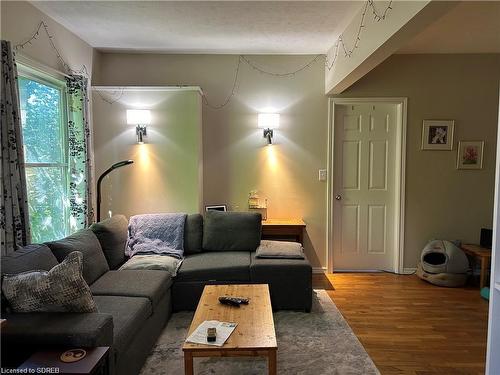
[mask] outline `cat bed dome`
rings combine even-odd
[[[417,276],[426,281],[439,286],[455,287],[462,286],[466,283],[468,275],[469,263],[467,256],[460,248],[450,241],[442,240],[431,240],[425,247],[422,252],[420,261],[417,268]]]

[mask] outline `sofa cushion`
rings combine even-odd
[[[169,289],[172,283],[172,280],[168,272],[153,270],[122,270],[118,271],[110,271],[106,273],[90,286],[92,292],[95,296],[102,295],[118,296],[139,297],[147,298],[150,302],[153,308]]]
[[[228,251],[226,252],[205,252],[197,254],[193,254],[185,258],[177,273],[176,282],[187,281],[212,281],[216,280],[221,281],[249,281],[250,252],[234,252]]]
[[[260,244],[261,236],[261,217],[260,213],[234,212],[206,211],[203,229],[203,249],[209,251],[255,251]]]
[[[85,313],[98,311],[89,288],[82,276],[82,254],[78,252],[73,252],[66,257],[63,262],[55,266],[49,271],[28,271],[11,275],[3,275],[2,290],[13,312],[25,313],[30,312],[78,312]]]
[[[48,271],[58,264],[58,262],[55,256],[47,246],[42,244],[35,244],[31,245],[28,245],[8,255],[1,255],[1,270],[2,274],[14,274],[27,271],[36,270],[41,270]]]
[[[2,344],[7,347],[14,346],[18,346],[23,349],[28,346],[47,347],[84,347],[111,346],[113,342],[113,323],[112,316],[108,314],[96,313],[74,314],[76,313],[56,313],[58,314],[44,312],[44,313],[21,313],[6,314],[1,317],[7,320],[8,324],[2,325],[1,334]]]
[[[111,314],[113,318],[113,348],[119,353],[123,352],[130,344],[139,330],[144,326],[145,322],[152,314],[152,308],[148,298],[116,296],[94,296],[100,313],[104,313]]]
[[[305,257],[301,259],[299,258],[294,259],[280,258],[262,258],[258,257],[256,252],[252,252],[251,255],[250,274],[256,276],[262,277],[277,278],[286,277],[285,274],[294,271],[302,271],[307,275],[312,274],[312,268],[309,262]]]
[[[46,245],[51,249],[55,256],[60,262],[70,253],[77,250],[83,254],[83,276],[86,282],[90,285],[102,275],[109,270],[109,267],[98,240],[94,233],[89,229],[85,229],[60,240],[47,243]]]
[[[2,255],[0,258],[1,264],[0,271],[2,274],[15,274],[32,270],[41,270],[48,271],[59,263],[51,251],[46,245],[40,244],[32,244],[19,249],[16,251],[8,255]],[[6,311],[7,302],[2,291],[1,296],[1,310],[2,312]]]
[[[152,254],[144,255],[135,255],[131,258],[118,269],[121,270],[159,270],[168,273],[171,277],[175,277],[178,269],[182,262],[182,260],[169,256]]]
[[[256,257],[256,253],[251,253],[250,277],[251,283],[265,283],[269,285],[272,304],[275,310],[283,309],[300,310],[310,311],[312,300],[312,267],[307,259],[280,259],[260,258]]]
[[[267,258],[300,259],[304,259],[303,248],[301,244],[297,242],[279,241],[266,240],[262,240],[260,245],[256,251],[256,258]]]
[[[184,233],[184,253],[189,254],[198,253],[202,251],[203,227],[203,219],[202,215],[198,214],[192,214],[187,216],[185,224]]]
[[[116,269],[125,262],[125,250],[128,234],[128,221],[126,217],[122,215],[116,215],[101,222],[92,224],[90,228],[94,233],[98,239],[102,248],[105,257],[111,270]]]

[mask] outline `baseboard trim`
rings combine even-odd
[[[412,268],[410,267],[408,268],[403,268],[403,274],[411,274],[416,272],[416,268]]]
[[[327,272],[327,271],[326,267],[312,267],[312,273],[315,274],[323,274]]]
[[[385,271],[377,270],[358,270],[342,269],[340,270],[335,270],[335,272],[339,273],[381,273]],[[312,273],[315,274],[322,274],[327,273],[327,268],[325,267],[312,267]],[[410,267],[408,268],[403,268],[402,274],[412,274],[416,272],[416,268],[412,268]]]

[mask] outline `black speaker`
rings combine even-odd
[[[482,247],[491,249],[492,247],[492,231],[491,229],[481,228],[480,241],[480,246]]]

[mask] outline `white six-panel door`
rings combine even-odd
[[[337,105],[335,111],[333,202],[333,270],[394,270],[395,232],[398,228],[396,224],[397,216],[396,201],[399,196],[395,182],[397,166],[396,160],[398,108],[397,104],[373,103],[350,105]]]

